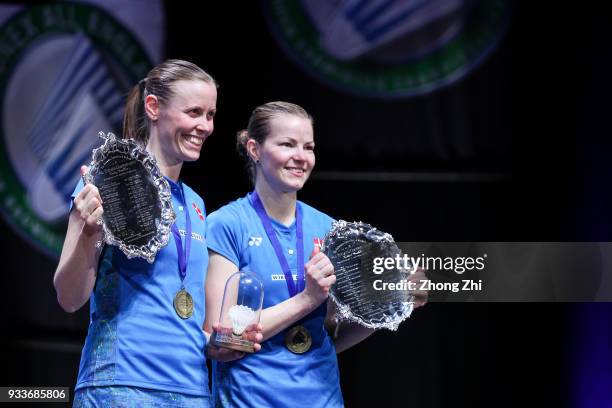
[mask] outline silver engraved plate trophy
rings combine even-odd
[[[330,290],[330,296],[337,307],[337,318],[356,322],[368,328],[376,329],[383,328],[395,331],[401,322],[410,316],[413,308],[413,297],[408,290],[407,283],[412,271],[410,264],[408,268],[396,267],[385,269],[383,274],[375,274],[373,268],[375,258],[396,258],[401,252],[391,235],[380,231],[368,224],[360,222],[347,222],[342,220],[333,223],[332,227],[323,240],[322,251],[327,255],[334,266],[337,280]],[[381,290],[376,281],[395,284],[394,287],[404,288],[399,290]]]
[[[119,139],[112,133],[105,134],[100,131],[99,136],[106,140],[102,146],[93,150],[89,172],[84,177],[84,182],[94,184],[99,190],[103,208],[102,224],[105,243],[117,246],[128,258],[141,257],[152,263],[158,251],[167,244],[172,225],[175,219],[175,214],[172,206],[170,186],[157,167],[155,159],[132,139]]]
[[[252,353],[254,352],[254,343],[246,338],[245,332],[249,326],[258,324],[260,320],[261,311],[263,303],[263,284],[255,273],[240,271],[231,275],[226,282],[222,303],[219,321],[219,329],[214,331],[211,337],[211,343],[216,346]]]

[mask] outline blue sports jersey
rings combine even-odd
[[[102,387],[86,387],[75,390],[72,408],[87,408],[110,407],[133,408],[148,408],[152,407],[175,408],[199,408],[208,407],[210,403],[209,397],[189,395],[188,394],[147,389],[130,386],[106,386]]]
[[[159,251],[152,265],[142,258],[128,259],[117,247],[106,245],[101,256],[96,282],[90,301],[90,324],[82,353],[76,389],[94,386],[131,386],[205,397],[209,398],[208,373],[203,350],[206,344],[206,339],[202,329],[205,315],[204,284],[208,261],[206,242],[206,223],[204,202],[194,191],[183,183],[175,183],[168,179],[171,187],[173,207],[176,213],[176,223],[185,246],[186,215],[184,211],[189,211],[192,228],[191,250],[184,287],[193,296],[194,312],[190,318],[183,319],[177,315],[173,305],[174,296],[181,288],[177,250],[174,237],[170,234],[168,244]],[[73,197],[84,187],[81,181],[74,192]]]
[[[335,347],[324,326],[326,307],[325,303],[290,328],[300,323],[309,330],[313,338],[311,349],[302,355],[294,354],[285,347],[286,330],[264,342],[259,352],[247,355],[242,359],[227,363],[213,362],[213,400],[215,406],[238,407],[288,407],[293,406],[334,407],[343,406]],[[249,196],[230,203],[208,216],[207,240],[209,249],[227,258],[241,270],[257,273],[264,285],[264,309],[290,298],[282,269],[262,224],[250,202]],[[299,201],[303,216],[304,253],[307,258],[313,250],[315,239],[322,238],[330,228],[333,220],[325,214]],[[296,226],[294,222],[289,228],[271,219],[295,280],[297,276]]]

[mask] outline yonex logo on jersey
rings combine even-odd
[[[260,246],[262,242],[262,237],[255,237],[251,236],[249,241],[248,244],[250,246]]]

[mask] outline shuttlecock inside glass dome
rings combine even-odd
[[[243,305],[233,305],[229,310],[229,315],[232,322],[232,331],[234,335],[238,336],[242,335],[247,326],[252,323],[256,313],[255,311],[248,307]]]

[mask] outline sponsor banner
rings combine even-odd
[[[495,48],[507,28],[511,10],[507,0],[410,0],[349,0],[345,1],[305,0],[298,1],[268,0],[264,2],[264,11],[271,30],[281,47],[298,66],[317,79],[335,88],[351,94],[388,98],[408,97],[427,93],[459,80],[484,61]]]
[[[70,2],[37,3],[30,6],[0,6],[0,212],[5,220],[18,234],[52,258],[59,255],[63,243],[71,194],[80,176],[79,167],[91,161],[91,151],[101,143],[97,133],[112,131],[120,135],[125,96],[130,88],[161,58],[164,23],[161,1],[84,1]]]

